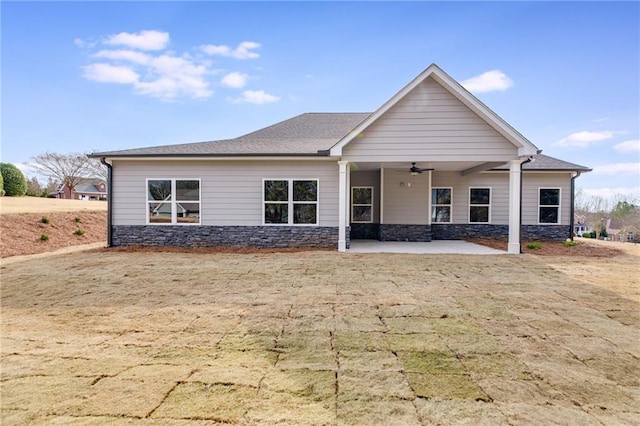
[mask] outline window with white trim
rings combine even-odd
[[[351,221],[355,223],[372,223],[373,219],[373,187],[358,187],[354,186],[352,189],[352,204]]]
[[[432,206],[431,219],[432,223],[451,223],[452,213],[452,188],[432,188]]]
[[[201,204],[200,187],[200,179],[147,179],[147,224],[200,224],[200,208]]]
[[[263,182],[263,218],[264,224],[273,225],[318,225],[318,179],[277,179],[269,180],[265,179]]]
[[[469,223],[490,223],[491,188],[469,188]]]
[[[539,217],[538,222],[541,224],[556,224],[560,223],[560,206],[561,192],[560,188],[539,188]]]

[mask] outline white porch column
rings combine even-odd
[[[347,216],[347,171],[348,161],[338,161],[339,169],[339,231],[338,252],[346,252],[346,238]]]
[[[508,248],[508,254],[520,254],[520,239],[521,197],[521,163],[525,160],[510,160],[509,179],[509,225]]]

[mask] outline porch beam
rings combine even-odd
[[[339,169],[339,229],[338,252],[346,252],[346,238],[347,216],[347,171],[348,161],[338,161]]]
[[[491,169],[506,164],[503,162],[486,162],[484,163],[461,171],[461,176],[465,176],[473,174]]]

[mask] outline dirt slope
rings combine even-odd
[[[66,247],[99,242],[106,242],[106,233],[107,229],[106,220],[107,216],[106,211],[78,211],[74,212],[36,213],[10,214],[4,214],[0,216],[0,258],[5,258],[11,256],[31,254],[47,252]],[[47,241],[40,239],[44,234],[48,237]],[[50,223],[43,223],[43,218],[47,218]],[[77,235],[78,230],[84,231],[83,235]]]

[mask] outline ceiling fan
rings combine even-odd
[[[431,171],[435,169],[431,168],[421,168],[417,167],[415,162],[411,162],[412,165],[409,170],[412,176],[417,176],[415,175],[421,174],[425,171]]]

